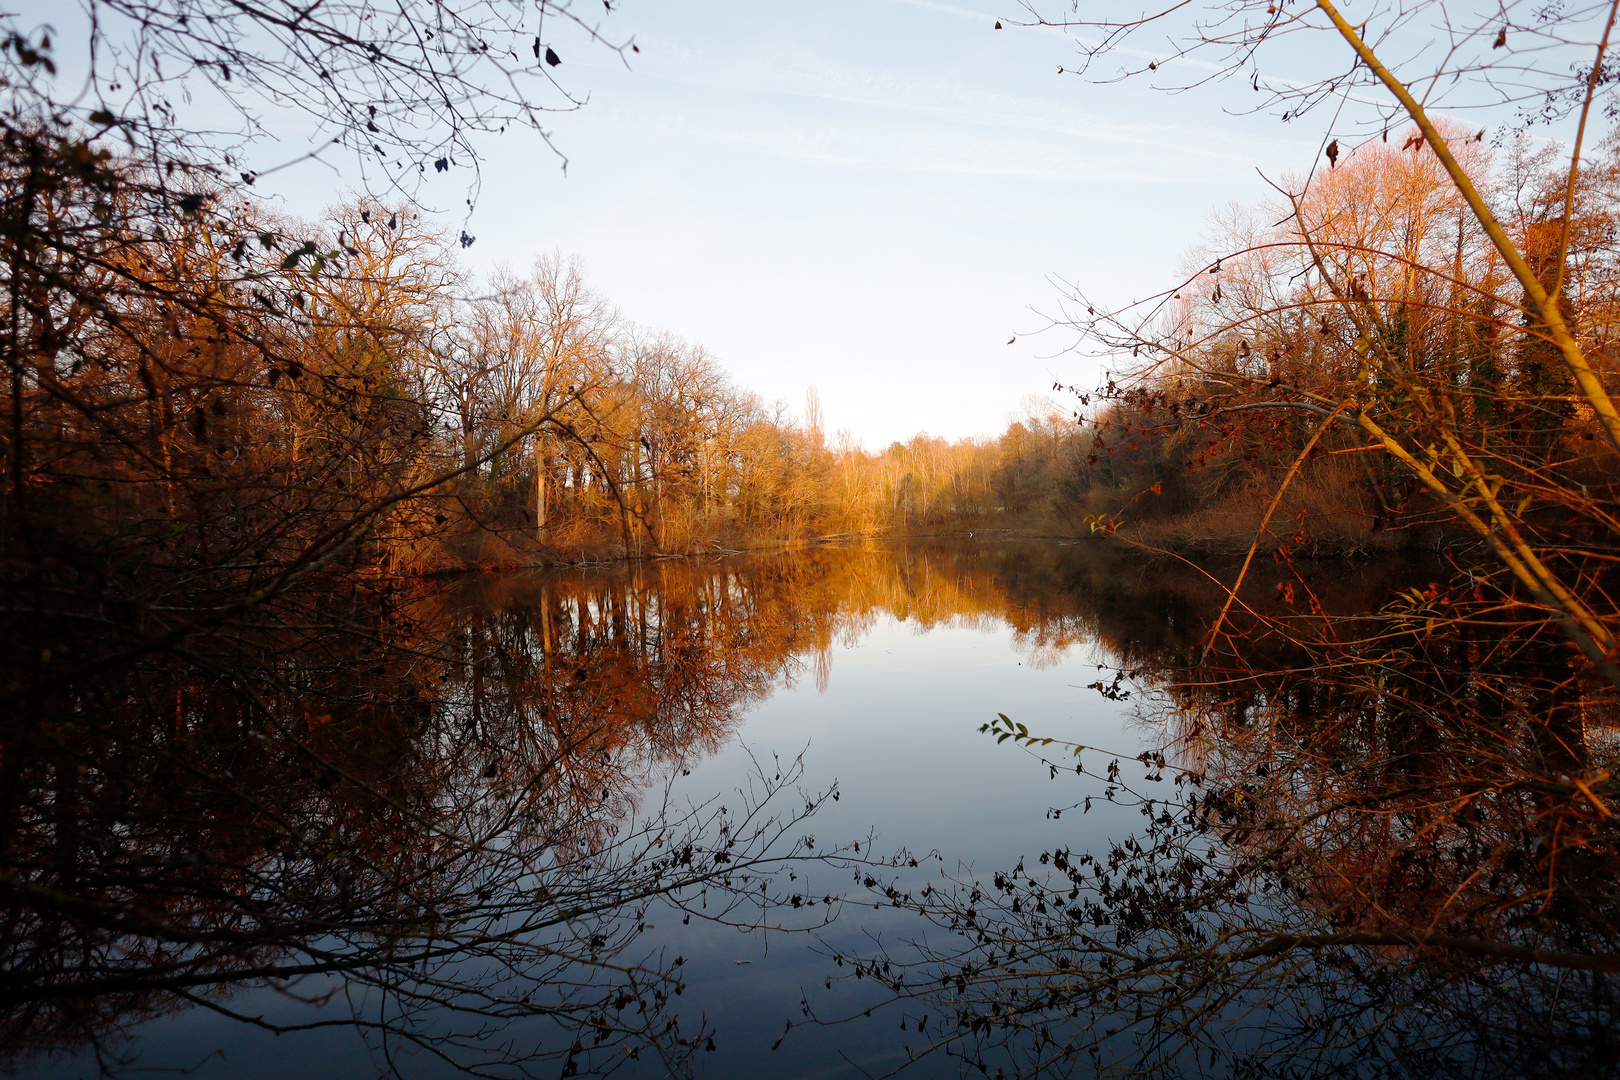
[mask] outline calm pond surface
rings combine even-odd
[[[779,813],[835,790],[792,833],[893,863],[883,880],[908,896],[944,879],[978,883],[1058,850],[1104,852],[1143,831],[1142,807],[1104,792],[1104,783],[1043,762],[1075,759],[1066,747],[1028,749],[980,730],[1003,714],[1039,735],[1087,746],[1081,758],[1097,773],[1117,757],[1145,794],[1171,790],[1177,770],[1201,767],[1182,753],[1149,782],[1135,757],[1172,746],[1171,707],[1141,665],[1188,657],[1220,594],[1183,568],[1083,543],[938,541],[822,549],[461,581],[417,602],[440,647],[460,658],[439,679],[439,708],[480,739],[511,717],[552,718],[605,703],[630,717],[599,745],[574,806],[584,843],[602,842],[667,803],[741,806],[782,773],[792,785],[773,801]],[[888,1073],[929,1040],[916,1030],[929,1005],[899,1001],[871,979],[852,979],[840,958],[900,952],[910,939],[950,934],[861,884],[870,867],[802,863],[772,883],[782,895],[845,896],[832,922],[817,928],[826,904],[765,917],[813,930],[750,932],[695,919],[654,900],[620,958],[681,956],[684,990],[673,1004],[688,1032],[706,1024],[714,1048],[697,1054],[695,1067],[705,1077],[850,1077]],[[442,1076],[453,1071],[428,1053],[335,1026],[277,1036],[197,1007],[138,1023],[119,1049],[137,1070],[183,1068],[196,1077]],[[316,979],[290,993],[245,987],[227,995],[236,1012],[277,1022],[389,1008]],[[1352,610],[1379,604],[1406,569],[1330,567],[1322,595]],[[83,1054],[23,1065],[24,1076],[93,1076],[97,1061]],[[964,1059],[939,1051],[903,1075],[956,1076]],[[623,1075],[664,1076],[667,1068],[651,1057],[618,1061]],[[535,1073],[557,1075],[555,1060]],[[1112,682],[1122,667],[1136,678]]]

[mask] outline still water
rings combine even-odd
[[[1189,659],[1221,593],[1197,573],[1098,546],[1035,541],[980,544],[914,542],[482,578],[426,589],[412,597],[390,660],[344,690],[353,708],[307,719],[300,739],[337,739],[345,724],[388,754],[413,754],[411,772],[444,776],[412,796],[455,817],[464,833],[528,782],[547,821],[540,861],[588,878],[612,861],[595,853],[657,834],[647,857],[663,858],[662,822],[693,819],[707,842],[744,835],[747,815],[786,822],[763,855],[798,855],[682,894],[683,907],[623,890],[626,923],[600,937],[559,922],[563,953],[547,978],[566,985],[571,957],[678,972],[679,992],[659,1006],[692,1040],[694,1070],[710,1078],[883,1076],[938,1041],[940,1005],[852,975],[848,958],[904,955],[917,941],[939,950],[972,937],[899,902],[959,883],[977,902],[992,880],[1058,853],[1142,851],[1155,803],[1122,797],[1126,787],[1166,801],[1206,767],[1186,740],[1186,705],[1166,695],[1162,672]],[[498,1060],[506,1048],[567,1049],[570,1035],[495,1010],[446,1021],[407,993],[315,976],[275,983],[227,982],[188,1008],[143,1003],[97,1029],[102,1058],[62,1038],[54,1055],[20,1058],[23,1076],[87,1077],[109,1062],[134,1075],[181,1068],[194,1077],[452,1076],[454,1062],[486,1062],[489,1075],[550,1075],[612,1066],[621,1076],[666,1076],[671,1065],[651,1053],[606,1052],[526,1066]],[[1377,607],[1410,567],[1332,567],[1317,587],[1323,603],[1354,611]],[[416,847],[409,813],[381,835],[358,817],[404,811],[378,803],[342,811],[330,834],[402,860]],[[531,894],[560,909],[556,879],[537,891],[533,852],[519,873],[462,891],[483,901]],[[508,956],[497,948],[444,960],[459,979],[488,964],[492,1000],[515,1001]],[[390,694],[409,705],[412,748],[393,751],[377,733],[393,721],[372,700]],[[975,1060],[948,1046],[908,1066],[904,1076],[974,1073]],[[460,1024],[459,1043],[399,1039],[397,1017],[412,1009],[421,1028]],[[981,730],[1002,715],[1059,744],[1029,748]],[[523,843],[499,828],[472,866],[511,859]],[[1320,1011],[1334,976],[1306,994],[1304,1012]],[[314,798],[337,798],[342,779],[310,789]],[[407,963],[410,980],[428,970],[427,953]],[[1058,892],[1029,896],[1044,914]],[[1209,856],[1209,839],[1176,850]],[[1116,801],[1114,761],[1128,772]]]
[[[657,803],[734,799],[758,774],[796,763],[799,789],[835,792],[802,827],[826,844],[861,843],[864,851],[938,853],[911,876],[1003,866],[1059,843],[1078,847],[1130,826],[1122,814],[1048,819],[1049,809],[1074,803],[1073,776],[1053,779],[1033,756],[978,731],[1001,712],[1054,736],[1133,755],[1156,735],[1136,721],[1134,708],[1083,688],[1118,657],[1098,620],[1094,596],[1064,589],[1066,575],[1095,586],[1083,548],[1023,545],[888,545],[464,581],[431,600],[437,624],[489,654],[483,677],[506,685],[486,691],[485,710],[502,694],[565,697],[583,683],[645,682],[658,697],[618,750],[624,765],[603,780],[610,816],[625,820]],[[804,994],[828,1020],[865,1011],[864,987],[825,989],[826,976],[839,973],[827,952],[917,931],[887,907],[875,911],[861,897],[818,933],[743,933],[655,908],[629,952],[680,954],[686,983],[680,1006],[689,1028],[706,1019],[716,1047],[698,1062],[706,1076],[854,1076],[891,1067],[902,1059],[898,1005],[831,1027],[800,1026],[772,1052],[789,1019],[802,1020]],[[276,1036],[193,1007],[136,1027],[132,1044],[137,1068],[194,1068],[196,1077],[353,1077],[391,1067],[375,1046],[344,1027]],[[284,994],[248,990],[231,1000],[237,1012],[286,1021],[310,1008]],[[407,1075],[445,1075],[446,1064],[408,1050],[391,1062]],[[852,874],[829,867],[809,867],[818,892],[850,893]],[[41,1077],[88,1075],[96,1062],[80,1057],[32,1068]],[[516,677],[516,655],[549,648],[550,669]],[[1133,621],[1161,622],[1172,613],[1131,612]],[[297,992],[315,998],[326,989],[315,984]],[[341,993],[324,1011],[346,1010]]]

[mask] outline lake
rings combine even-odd
[[[443,1076],[470,1062],[495,1075],[524,1075],[530,1047],[560,1055],[533,1066],[538,1076],[610,1068],[629,1076],[665,1076],[673,1064],[626,1034],[632,1015],[657,1015],[654,1032],[705,1077],[839,1077],[1047,1071],[1087,1073],[1139,1055],[1142,1007],[1179,979],[1155,967],[1117,1007],[1126,1018],[1082,1053],[1048,1024],[1098,1029],[1098,998],[1069,1007],[1076,927],[1109,925],[1108,955],[1169,935],[1206,942],[1260,911],[1292,933],[1321,924],[1324,902],[1289,884],[1231,909],[1213,874],[1265,830],[1230,808],[1233,790],[1274,799],[1239,775],[1272,776],[1278,742],[1254,759],[1239,734],[1211,735],[1208,717],[1273,705],[1313,684],[1302,660],[1258,647],[1244,675],[1283,672],[1290,681],[1204,699],[1176,688],[1224,596],[1198,568],[1085,542],[936,540],[873,544],[493,576],[424,586],[401,599],[382,658],[371,668],[329,657],[286,678],[347,702],[303,719],[296,738],[337,762],[355,738],[380,760],[409,758],[420,786],[325,808],[332,843],[393,867],[418,858],[435,890],[422,924],[367,960],[394,973],[370,983],[319,972],[266,984],[223,976],[188,1007],[132,996],[76,1021],[122,1069],[186,1069],[196,1077]],[[1294,1043],[1271,1041],[1302,1019],[1370,1007],[1354,994],[1332,1001],[1347,968],[1354,940],[1326,957],[1265,971],[1205,1010],[1231,1030],[1215,1057],[1172,1047],[1155,1066],[1170,1076],[1312,1061],[1375,1074],[1342,1025]],[[1406,1008],[1422,996],[1382,984],[1367,993],[1401,998],[1389,1030],[1460,1072],[1479,1073],[1484,1035],[1457,1041],[1434,1003],[1468,981],[1447,977],[1428,987],[1428,1012]],[[1314,604],[1346,613],[1378,608],[1396,588],[1439,573],[1427,564],[1316,567]],[[350,898],[369,886],[312,869],[333,863],[270,844],[255,887],[297,870]],[[275,944],[273,956],[336,954],[384,931],[316,920],[300,942]],[[24,1076],[93,1076],[98,1059],[56,1028],[57,1055],[19,1059]],[[739,870],[718,863],[673,898],[659,895],[691,840],[719,861],[734,841]],[[1245,603],[1279,607],[1288,575],[1274,566],[1255,573]],[[367,765],[312,779],[309,799],[337,800]],[[530,910],[577,911],[546,923],[554,954],[534,955]],[[1061,933],[1027,919],[1063,910],[1067,872],[1076,916]],[[537,1007],[548,1000],[584,1027],[560,1036]],[[1578,1004],[1570,1018],[1598,1031],[1609,1006]],[[633,986],[609,1016],[600,989],[623,977]],[[471,954],[454,946],[458,927],[477,923],[483,936]],[[972,1001],[1007,1023],[968,1021],[953,1000]],[[1154,908],[1201,887],[1202,907]],[[452,865],[428,834],[460,838]],[[1302,707],[1314,717],[1333,713],[1331,695]],[[1552,1073],[1574,1065],[1533,1045]],[[189,893],[202,911],[222,885]],[[567,909],[568,881],[589,899]],[[270,962],[241,952],[242,969]]]

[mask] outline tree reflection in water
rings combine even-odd
[[[498,579],[440,592],[359,585],[304,597],[305,608],[267,632],[244,626],[188,650],[91,675],[4,717],[1,1039],[14,1066],[43,1053],[90,1050],[112,1072],[141,1049],[120,1037],[145,1018],[192,1005],[281,1031],[354,1024],[388,1059],[405,1049],[484,1071],[560,1059],[565,1073],[655,1053],[677,1071],[708,1041],[704,1029],[682,1029],[672,1003],[682,989],[681,957],[627,953],[655,899],[709,921],[811,928],[834,916],[837,897],[806,891],[805,863],[850,861],[842,848],[809,845],[798,826],[827,795],[798,792],[796,766],[762,768],[750,790],[691,807],[657,802],[658,780],[730,737],[740,711],[796,666],[795,654],[828,633],[834,607],[801,603],[792,573],[725,573],[705,567],[629,576]],[[276,986],[311,1006],[292,1019],[270,1022],[242,990]],[[768,874],[785,864],[799,867],[798,895],[779,894]],[[80,627],[56,635],[86,655],[93,644]]]
[[[1614,977],[1620,973],[1619,784],[1620,719],[1611,690],[1578,677],[1566,644],[1511,625],[1446,625],[1447,592],[1469,588],[1467,578],[1397,591],[1378,619],[1336,619],[1328,612],[1378,610],[1389,581],[1347,582],[1335,567],[1306,605],[1280,578],[1248,599],[1253,611],[1206,657],[1197,644],[1223,599],[1198,577],[1160,563],[1145,585],[1081,574],[1069,583],[1088,596],[1099,639],[1112,646],[1119,671],[1094,689],[1139,701],[1140,720],[1163,731],[1160,749],[1131,760],[1047,741],[1007,720],[987,725],[987,733],[1023,746],[1050,770],[1082,773],[1079,801],[1050,814],[1084,814],[1095,800],[1134,805],[1144,818],[1139,832],[1091,850],[1053,849],[1010,870],[928,886],[904,899],[935,931],[883,952],[841,958],[909,1004],[911,1060],[947,1054],[968,1071],[1013,1075],[1620,1076]]]
[[[654,1071],[686,1071],[708,1044],[706,1028],[680,1023],[681,958],[634,948],[653,905],[743,926],[823,927],[841,908],[831,884],[848,871],[944,933],[828,970],[885,984],[906,1013],[905,1039],[921,1070],[1242,1075],[1614,1073],[1616,786],[1614,701],[1570,676],[1561,645],[1513,633],[1430,625],[1446,596],[1439,570],[1393,566],[1333,574],[1309,604],[1259,577],[1223,648],[1204,657],[1198,642],[1223,597],[1199,575],[1090,547],[910,544],[410,587],[351,581],[286,599],[271,630],[244,625],[168,654],[89,674],[5,715],[0,811],[4,1047],[15,1065],[43,1051],[93,1049],[112,1072],[142,1049],[122,1036],[157,1014],[194,1006],[280,1030],[354,1024],[391,1060],[408,1050],[487,1072],[592,1071],[661,1055]],[[1096,687],[1134,706],[1163,751],[1121,761],[1012,733],[1051,773],[1081,771],[1075,804],[1050,811],[1066,824],[1095,800],[1136,805],[1142,828],[1107,845],[1065,847],[998,874],[917,888],[865,851],[809,844],[803,822],[825,796],[798,792],[796,767],[764,766],[748,794],[674,806],[663,783],[732,740],[742,717],[777,687],[808,677],[826,685],[834,645],[858,641],[886,614],[913,626],[1006,628],[1031,667],[1098,641],[1120,671]],[[1411,580],[1421,585],[1376,620],[1344,621],[1321,613],[1375,609]],[[81,625],[36,637],[92,656],[95,642]],[[311,1002],[266,1020],[264,986]]]

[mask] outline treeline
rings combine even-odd
[[[1095,317],[1086,325],[1125,371],[1073,413],[1036,401],[998,437],[949,441],[924,435],[871,452],[845,433],[829,438],[813,391],[802,411],[761,401],[700,346],[636,325],[587,284],[578,263],[552,254],[481,281],[459,266],[448,238],[408,209],[356,198],[315,223],[281,220],[181,169],[161,175],[105,157],[80,175],[13,176],[11,210],[62,241],[16,262],[11,413],[3,440],[6,512],[52,518],[42,536],[77,530],[150,533],[160,518],[208,549],[269,564],[351,517],[365,527],[345,541],[351,563],[414,571],[672,554],[839,536],[1000,526],[1082,535],[1100,529],[1181,546],[1246,547],[1269,510],[1268,532],[1322,550],[1444,539],[1447,526],[1409,467],[1365,450],[1365,434],[1339,424],[1319,435],[1310,460],[1291,468],[1332,402],[1358,387],[1398,399],[1398,378],[1368,366],[1369,338],[1336,303],[1334,282],[1367,298],[1393,362],[1460,394],[1470,421],[1558,476],[1594,484],[1591,421],[1563,390],[1555,351],[1505,291],[1509,276],[1430,153],[1373,142],[1315,180],[1290,221],[1275,226],[1277,207],[1228,213],[1180,288],[1144,313]],[[1615,161],[1613,145],[1581,175],[1562,294],[1583,334],[1603,349],[1614,310]],[[1552,259],[1561,235],[1547,223],[1562,207],[1556,163],[1517,144],[1493,167],[1486,145],[1458,138],[1458,146],[1531,255]]]
[[[1574,388],[1552,331],[1422,136],[1414,130],[1367,142],[1296,188],[1304,193],[1260,207],[1229,207],[1187,259],[1181,284],[1137,308],[1079,319],[1075,325],[1118,366],[1093,409],[1079,481],[1088,524],[1157,543],[1243,548],[1263,531],[1263,544],[1335,550],[1394,545],[1440,545],[1478,534],[1441,491],[1448,483],[1512,489],[1511,513],[1530,514],[1532,532],[1578,519],[1598,524],[1613,503],[1614,458],[1594,409]],[[1475,132],[1442,123],[1445,140],[1511,241],[1559,298],[1564,320],[1603,378],[1613,376],[1612,347],[1620,320],[1620,144],[1613,135],[1584,164],[1571,188],[1561,149],[1518,136],[1496,151]]]
[[[1141,304],[1110,313],[1085,300],[1074,326],[1112,369],[1101,388],[1070,387],[1075,412],[1035,403],[997,439],[934,447],[935,472],[953,477],[935,504],[961,523],[990,521],[1063,533],[1112,533],[1159,548],[1242,551],[1252,544],[1318,554],[1449,545],[1481,538],[1422,471],[1442,467],[1453,482],[1512,488],[1511,515],[1528,515],[1528,532],[1551,535],[1577,521],[1604,531],[1614,496],[1615,459],[1593,406],[1573,388],[1555,336],[1439,161],[1416,130],[1349,149],[1325,171],[1295,185],[1301,194],[1256,207],[1229,206],[1186,258],[1182,283]],[[1620,310],[1620,137],[1606,138],[1570,182],[1561,148],[1517,136],[1495,149],[1475,132],[1441,122],[1444,137],[1509,238],[1559,298],[1565,323],[1592,358],[1596,379],[1612,377]],[[1391,448],[1410,440],[1412,461]]]
[[[634,324],[587,284],[577,261],[546,254],[525,271],[479,280],[461,268],[435,224],[408,210],[356,199],[314,223],[277,219],[250,204],[221,205],[202,179],[170,175],[143,185],[111,163],[110,201],[57,184],[61,205],[41,208],[77,241],[41,267],[31,288],[43,299],[18,310],[37,353],[15,390],[18,416],[6,436],[14,502],[32,482],[62,492],[86,482],[119,487],[118,505],[157,512],[184,528],[263,536],[308,513],[359,512],[372,500],[391,500],[358,547],[393,569],[430,569],[660,554],[887,530],[952,526],[1027,512],[1046,496],[1040,442],[1056,436],[1046,420],[1017,425],[1000,441],[917,438],[871,454],[846,435],[828,440],[812,390],[802,417],[739,386],[703,347]],[[51,288],[71,282],[70,297],[50,299]],[[283,514],[274,528],[255,518],[267,512]]]
[[[577,260],[544,254],[524,274],[502,273],[487,282],[412,272],[407,281],[431,280],[440,312],[422,325],[447,327],[440,345],[396,354],[431,420],[438,469],[461,466],[465,473],[439,493],[433,529],[409,533],[400,558],[417,566],[501,565],[536,558],[574,562],[622,552],[642,556],[901,531],[1041,522],[1080,453],[1072,427],[1047,408],[1013,424],[1003,438],[948,440],[922,434],[870,453],[846,432],[829,438],[815,391],[809,390],[802,413],[742,388],[703,347],[636,325],[587,284]],[[355,222],[352,209],[339,237],[360,236],[370,221]],[[422,246],[417,257],[445,261],[442,247]]]
[[[1079,533],[1142,478],[1134,445],[1109,448],[1050,403],[1035,402],[998,437],[950,441],[922,434],[874,453],[844,432],[829,438],[813,390],[801,411],[766,402],[736,382],[703,347],[635,324],[588,284],[577,261],[545,254],[526,269],[477,278],[459,265],[449,237],[411,209],[356,198],[310,223],[275,217],[259,205],[223,196],[208,177],[184,168],[159,172],[102,155],[89,170],[58,169],[56,151],[13,166],[11,212],[60,240],[17,261],[11,421],[1,435],[9,513],[39,516],[43,548],[130,549],[118,536],[176,529],[211,563],[272,566],[334,528],[346,546],[347,565],[409,572],[683,553],[842,536],[1000,526]]]

